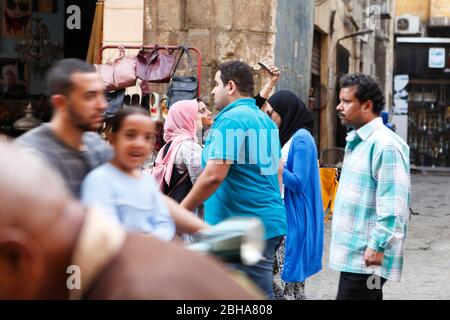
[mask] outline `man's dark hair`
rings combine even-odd
[[[373,104],[372,110],[374,114],[379,115],[383,108],[385,104],[385,99],[383,91],[378,81],[372,77],[368,75],[364,74],[350,74],[343,76],[340,80],[340,88],[356,87],[355,96],[361,103],[371,100]]]
[[[73,85],[71,80],[71,76],[75,73],[89,73],[96,72],[95,68],[91,65],[80,59],[71,58],[57,61],[51,68],[48,72],[46,76],[46,92],[49,97],[53,95],[59,94],[68,95],[72,89]]]
[[[252,97],[254,92],[254,81],[252,72],[251,68],[247,64],[240,61],[231,61],[220,64],[218,68],[221,73],[221,80],[225,86],[230,80],[234,81],[241,95],[246,96]]]

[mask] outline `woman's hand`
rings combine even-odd
[[[274,65],[270,65],[269,67],[271,74],[268,71],[267,73],[270,77],[270,81],[273,86],[274,86],[279,79],[280,77],[280,72],[279,68]]]
[[[265,99],[268,99],[272,91],[280,77],[280,70],[275,65],[271,65],[269,66],[270,74],[267,70],[265,74],[269,75],[269,79],[268,80],[260,92],[260,96]]]

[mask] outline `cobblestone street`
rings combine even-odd
[[[387,282],[384,288],[384,299],[404,300],[409,299],[450,299],[450,208],[448,202],[450,198],[450,176],[442,176],[420,174],[411,176],[412,188],[412,210],[418,215],[411,215],[410,223],[406,241],[405,260],[403,278],[401,283]],[[339,273],[329,268],[329,249],[331,230],[331,222],[327,222],[325,230],[325,247],[322,272],[308,279],[306,283],[306,294],[308,299],[335,299],[337,291]]]

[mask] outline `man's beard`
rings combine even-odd
[[[220,100],[214,102],[215,104],[215,106],[216,110],[221,111],[228,105],[223,101],[218,101]]]
[[[71,103],[69,103],[68,108],[67,108],[71,122],[75,127],[84,132],[89,131],[94,131],[99,128],[97,128],[92,126],[88,121],[84,120],[82,116],[77,112]]]

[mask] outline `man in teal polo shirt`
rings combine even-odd
[[[230,61],[220,65],[215,77],[216,85],[212,91],[216,107],[220,112],[215,119],[212,129],[206,140],[203,155],[204,170],[191,191],[180,205],[192,210],[204,202],[205,206],[205,221],[211,224],[216,224],[230,217],[237,216],[257,217],[261,219],[265,229],[266,247],[263,259],[252,267],[241,265],[234,266],[247,274],[269,297],[273,298],[272,284],[273,276],[273,262],[275,251],[286,230],[286,213],[281,199],[279,171],[282,165],[278,130],[269,117],[258,109],[253,98],[254,84],[251,68],[241,61]]]

